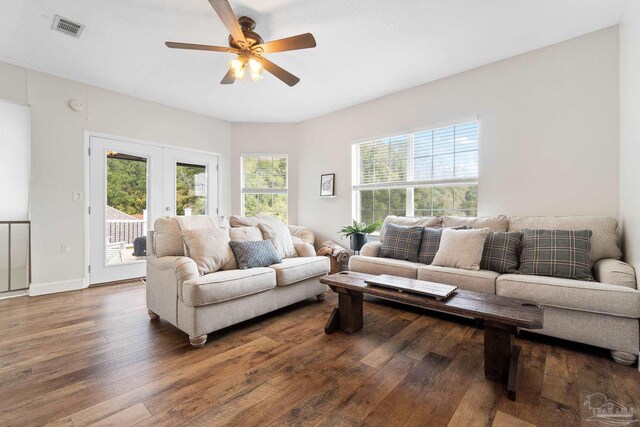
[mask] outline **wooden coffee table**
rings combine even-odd
[[[363,327],[363,295],[367,294],[386,299],[449,313],[471,317],[484,324],[484,365],[485,377],[490,380],[506,384],[509,398],[515,401],[520,362],[521,348],[513,342],[517,328],[538,329],[543,328],[543,309],[535,303],[507,297],[458,289],[450,298],[441,301],[428,297],[369,285],[364,281],[376,276],[354,272],[342,272],[321,278],[320,282],[328,285],[338,296],[338,307],[334,309],[325,327],[325,333],[329,334],[338,329],[348,333],[356,332]]]

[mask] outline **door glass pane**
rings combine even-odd
[[[176,214],[188,216],[193,215],[205,215],[207,203],[207,171],[206,166],[182,163],[176,163]]]
[[[9,237],[8,238],[9,230],[9,224],[0,224],[0,292],[7,291],[9,290],[9,255],[8,251]]]
[[[11,233],[11,290],[24,289],[28,287],[29,283],[29,224],[11,224]]]
[[[105,265],[119,264],[144,260],[146,253],[146,233],[147,223],[146,219],[147,205],[147,159],[127,154],[110,151],[107,155],[107,203],[105,215],[106,228],[105,251]]]

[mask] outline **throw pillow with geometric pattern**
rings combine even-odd
[[[518,251],[521,242],[522,232],[492,232],[487,238],[485,242],[480,268],[483,270],[489,270],[501,273],[516,273],[519,264]]]
[[[380,257],[411,261],[412,262],[418,262],[418,254],[420,247],[423,231],[423,227],[418,226],[414,227],[399,226],[392,224],[386,224],[383,243],[378,255]]]
[[[589,230],[574,231],[570,230],[540,230],[524,229],[522,239],[522,250],[519,274],[538,275],[589,281],[593,280],[589,260],[590,238],[593,233]]]
[[[260,267],[266,267],[283,262],[279,254],[274,245],[270,240],[261,240],[259,241],[230,241],[229,243],[236,259],[239,269],[246,269]]]

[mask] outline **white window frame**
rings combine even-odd
[[[288,195],[289,183],[289,158],[288,154],[280,153],[243,153],[240,157],[240,187],[241,193],[240,195],[241,199],[241,215],[245,217],[245,203],[244,194],[286,194],[287,196],[286,211],[287,223],[289,219],[289,199]],[[270,189],[248,188],[244,188],[244,163],[243,161],[245,157],[271,157],[286,158],[286,187],[283,189]]]
[[[406,217],[414,217],[414,188],[423,187],[451,187],[461,185],[474,185],[478,187],[480,172],[480,162],[481,124],[477,116],[445,123],[422,127],[407,131],[389,134],[377,137],[363,139],[352,142],[352,218],[360,220],[359,191],[364,190],[376,190],[401,188],[406,189]],[[478,172],[475,177],[453,178],[415,181],[414,164],[413,158],[414,150],[414,134],[422,132],[460,125],[476,121],[478,128]],[[400,182],[365,184],[360,184],[360,154],[359,145],[366,143],[395,137],[407,137],[407,180]],[[476,210],[479,204],[479,193]]]

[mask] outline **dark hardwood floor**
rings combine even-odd
[[[616,365],[603,350],[526,334],[518,339],[523,348],[524,362],[517,402],[509,401],[503,386],[484,380],[482,332],[472,322],[372,299],[365,300],[364,330],[351,335],[340,332],[325,336],[323,327],[337,300],[331,293],[323,304],[310,300],[211,335],[204,349],[192,350],[185,335],[163,320],[151,322],[146,314],[144,285],[129,283],[42,297],[0,300],[0,425],[112,425],[116,426],[201,425],[452,425],[595,425],[586,421],[591,414],[584,402],[590,393],[600,392],[621,404],[640,410],[640,374],[636,368]]]

